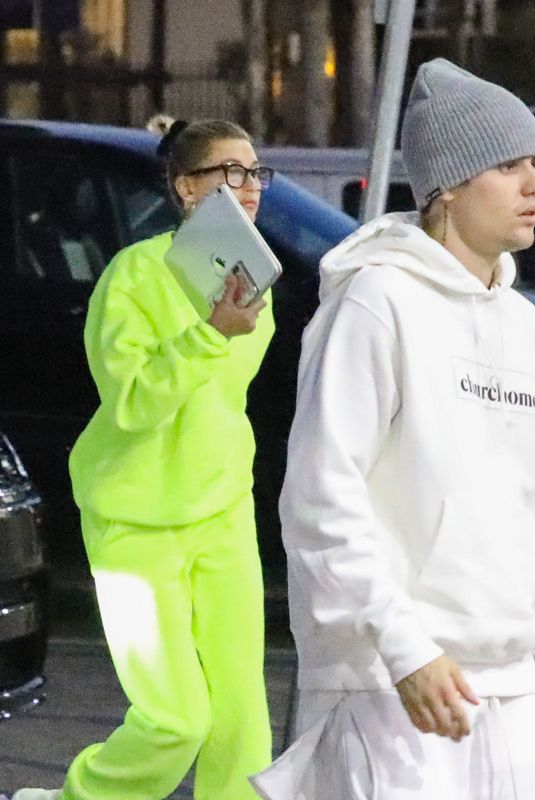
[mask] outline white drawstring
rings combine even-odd
[[[491,752],[499,752],[496,758],[492,758],[495,776],[500,778],[496,794],[493,800],[519,800],[512,759],[505,728],[500,700],[496,697],[489,697],[489,716],[495,736],[490,732],[490,740]],[[505,780],[508,772],[509,781]],[[509,792],[507,788],[509,784]]]
[[[500,349],[500,374],[501,396],[502,400],[501,405],[504,420],[506,427],[510,427],[513,423],[511,413],[508,408],[505,399],[505,386],[504,382],[505,376],[505,342],[503,332],[503,314],[501,294],[499,290],[499,284],[498,286],[493,287],[497,300]]]
[[[472,293],[471,302],[473,323],[474,345],[477,354],[483,364],[488,364],[492,377],[499,381],[498,372],[495,365],[492,353],[488,346],[484,330],[482,329],[479,310],[476,298]],[[488,417],[488,425],[487,427],[489,434],[486,444],[489,453],[495,452],[498,447],[497,429],[494,423],[493,414]],[[502,415],[504,401],[502,387],[498,384],[499,402]]]
[[[497,378],[500,374],[501,370],[497,368],[492,350],[488,345],[487,337],[482,329],[478,304],[475,295],[471,295],[471,301],[474,325],[474,340],[476,348],[481,351],[482,358],[487,362],[489,367]],[[503,403],[503,386],[500,386],[500,403]],[[501,352],[503,355],[503,346]]]
[[[481,326],[477,301],[475,295],[471,294],[471,302],[474,327],[474,341],[476,349],[481,349],[484,358],[488,363],[490,369],[493,374],[499,381],[499,397],[500,409],[505,427],[510,427],[513,423],[510,410],[507,405],[505,391],[505,343],[503,331],[503,315],[502,302],[499,285],[495,284],[490,290],[496,298],[498,314],[499,348],[499,365],[497,367],[492,350],[489,346],[484,331],[481,330]]]
[[[481,332],[479,327],[479,323],[475,295],[472,294],[471,297],[472,314],[473,320],[474,340],[474,344],[477,349],[482,338]]]

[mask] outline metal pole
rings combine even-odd
[[[360,217],[365,222],[383,213],[386,206],[390,172],[394,148],[408,56],[411,40],[416,0],[390,0],[386,25],[378,84],[377,102],[374,124],[374,130],[368,168],[368,186],[363,198],[363,208]]]

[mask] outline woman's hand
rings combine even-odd
[[[238,305],[243,291],[243,286],[236,275],[230,275],[225,282],[225,291],[222,297],[213,307],[212,313],[207,322],[228,338],[250,333],[255,329],[258,316],[261,310],[267,305],[263,298],[245,307]]]

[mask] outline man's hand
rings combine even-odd
[[[402,701],[414,725],[423,733],[434,733],[459,741],[471,732],[468,719],[460,701],[464,699],[475,705],[480,703],[464,679],[458,665],[446,656],[442,655],[398,682],[396,686]]]
[[[235,275],[230,275],[225,282],[225,291],[221,299],[214,304],[212,313],[207,321],[221,333],[228,338],[238,335],[251,333],[255,329],[258,315],[266,305],[265,301],[261,299],[245,307],[239,305],[243,290],[243,286]]]

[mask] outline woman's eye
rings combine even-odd
[[[519,161],[510,161],[512,162],[507,162],[501,165],[500,169],[505,172],[509,172],[513,170],[517,165]]]

